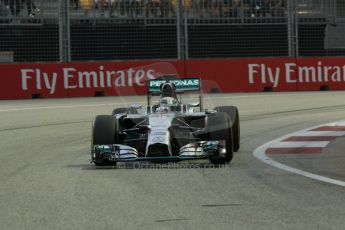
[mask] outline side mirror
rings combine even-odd
[[[191,107],[199,107],[200,103],[196,102],[192,103],[189,103],[188,106]]]
[[[133,104],[129,107],[136,109],[142,109],[142,105],[140,104]]]

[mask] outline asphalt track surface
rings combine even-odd
[[[145,97],[52,99],[9,101],[0,101],[0,229],[175,229],[335,229],[344,229],[345,219],[345,191],[343,187],[321,182],[275,168],[261,162],[253,156],[253,151],[259,146],[269,141],[292,132],[321,124],[345,119],[345,92],[306,92],[298,93],[220,94],[205,95],[205,108],[212,108],[217,105],[237,105],[240,111],[241,123],[241,149],[234,157],[232,163],[224,167],[212,168],[206,161],[184,162],[174,165],[161,165],[147,164],[137,165],[125,164],[118,167],[98,168],[89,163],[91,121],[98,114],[109,114],[114,107],[121,107],[132,103],[145,102]],[[301,160],[301,156],[277,156],[276,159],[304,170],[310,170],[321,175],[334,176],[340,180],[345,180],[345,167],[344,138],[339,138],[327,148],[327,152],[322,159],[313,155]]]

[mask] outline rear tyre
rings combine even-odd
[[[232,106],[218,106],[220,107],[216,107],[213,109],[219,112],[223,112],[227,113],[230,119],[231,119],[233,135],[233,138],[234,152],[238,152],[238,151],[240,148],[240,127],[239,112],[237,108],[238,107]]]
[[[226,113],[222,112],[218,112],[207,117],[206,129],[207,131],[208,140],[212,141],[213,140],[225,140],[226,153],[225,156],[218,156],[210,157],[210,162],[214,164],[223,164],[228,163],[232,160],[233,156],[233,141],[232,134],[231,121],[228,117]]]
[[[118,133],[117,126],[117,120],[114,116],[108,115],[100,115],[95,118],[92,129],[92,137],[91,141],[92,141],[91,145],[92,149],[94,145],[110,145],[114,144],[119,143]],[[92,158],[96,157],[95,161],[96,160],[95,164],[98,166],[111,166],[116,165],[116,162],[102,161],[97,161],[97,157],[99,160],[99,156],[92,156]],[[91,151],[91,154],[93,154],[93,151]]]
[[[128,114],[138,114],[138,113],[137,109],[133,108],[115,108],[114,110],[113,108],[112,114],[113,116],[119,114],[127,113]]]

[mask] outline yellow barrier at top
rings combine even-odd
[[[83,9],[89,10],[91,9],[93,4],[93,0],[80,0],[80,4]],[[192,6],[192,0],[182,0],[182,5],[188,9],[190,9]],[[172,8],[176,8],[176,0],[170,0],[171,4],[174,7]],[[158,2],[160,2],[160,0],[156,0]],[[151,0],[154,1],[155,1],[155,0]]]
[[[83,9],[90,10],[92,8],[93,0],[80,0],[80,4]]]
[[[192,6],[192,0],[182,0],[182,5],[188,9],[190,9]],[[176,0],[171,0],[171,3],[174,9],[175,8],[176,10]]]

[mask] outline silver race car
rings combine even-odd
[[[238,109],[234,106],[220,106],[211,110],[203,109],[201,89],[201,78],[186,78],[184,79],[156,79],[148,81],[147,106],[133,105],[127,108],[117,108],[113,110],[112,115],[98,115],[93,122],[91,142],[91,154],[92,162],[98,166],[109,166],[114,165],[118,162],[139,161],[164,162],[200,159],[208,159],[211,163],[222,164],[230,162],[233,157],[233,152],[237,152],[240,147],[240,129]],[[198,92],[198,103],[182,103],[182,95],[188,92]],[[151,103],[154,96],[159,96],[158,103]]]

